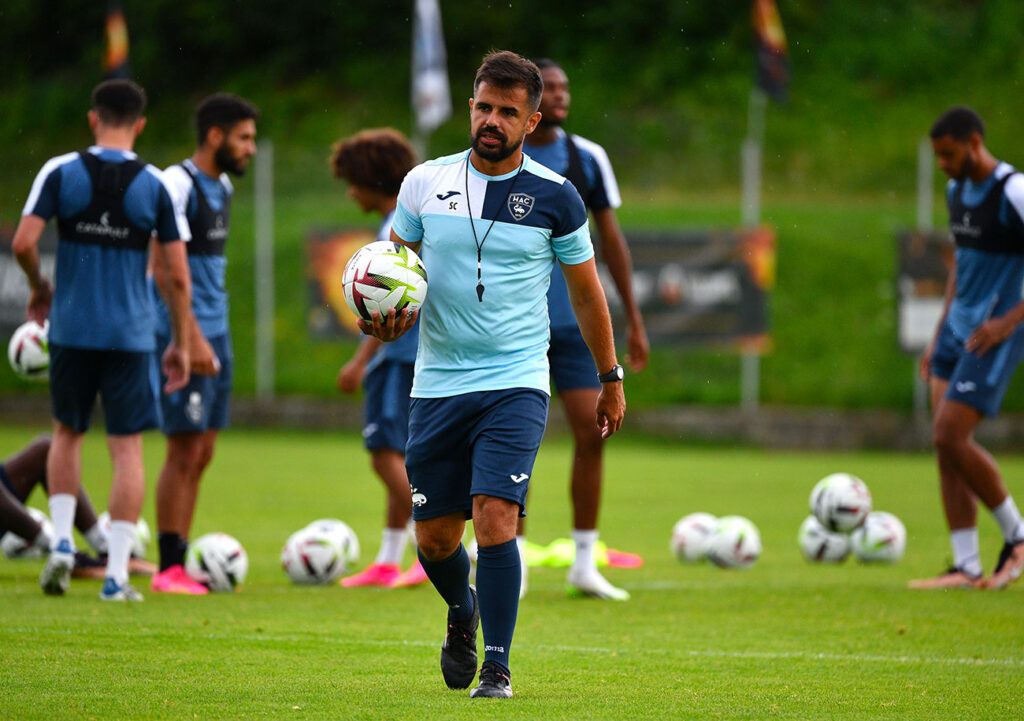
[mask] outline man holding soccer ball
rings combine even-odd
[[[593,415],[605,438],[619,430],[625,410],[621,367],[617,362],[606,300],[596,271],[585,208],[577,190],[561,176],[525,157],[521,142],[537,126],[543,84],[537,65],[508,51],[488,54],[476,74],[470,109],[471,149],[417,166],[407,175],[400,192],[391,238],[421,253],[431,283],[423,307],[411,407],[406,463],[413,492],[413,511],[422,567],[448,606],[447,636],[441,651],[441,671],[449,688],[469,688],[476,674],[476,630],[483,627],[485,654],[478,683],[469,697],[511,698],[509,653],[517,614],[521,571],[515,536],[536,454],[544,432],[549,400],[547,290],[553,262],[561,264],[580,329],[601,374],[602,387]],[[412,326],[419,314],[404,311],[359,322],[364,331],[391,342]],[[479,549],[475,590],[469,583],[470,560],[461,542],[466,518],[472,518]]]
[[[54,546],[39,581],[47,594],[62,595],[68,589],[75,551],[72,529],[81,481],[81,446],[98,393],[102,398],[113,471],[109,508],[112,517],[106,575],[100,597],[104,600],[142,600],[142,596],[128,584],[129,558],[144,495],[144,476],[141,432],[156,426],[158,389],[151,373],[151,357],[155,351],[151,307],[146,285],[147,250],[153,233],[158,237],[157,251],[167,267],[171,340],[162,357],[166,392],[175,392],[189,381],[190,363],[185,321],[190,303],[191,283],[183,239],[189,239],[187,222],[177,215],[160,171],[140,161],[131,148],[145,125],[146,96],[141,87],[128,80],[108,80],[94,88],[88,119],[97,143],[87,150],[51,158],[35,179],[13,241],[13,251],[32,288],[27,315],[41,323],[49,316],[50,382],[54,429],[47,465],[50,516],[54,525]],[[55,290],[39,274],[38,240],[48,220],[56,215],[59,227]]]
[[[993,157],[983,143],[984,125],[977,113],[967,107],[954,107],[941,114],[929,133],[941,169],[950,177],[947,193],[951,232],[956,246],[955,266],[949,277],[942,321],[920,362],[921,376],[929,381],[933,414],[933,437],[938,459],[942,499],[954,554],[953,567],[938,577],[911,581],[910,588],[1002,588],[1018,578],[1024,570],[1024,521],[991,456],[974,441],[974,430],[983,418],[997,413],[1010,380],[1024,353],[1024,302],[1021,290],[1024,274],[1024,174]],[[1004,545],[991,577],[984,580],[976,522],[979,499],[989,510],[1002,530]]]
[[[233,374],[233,355],[228,324],[228,297],[225,287],[226,261],[224,253],[230,227],[230,207],[233,190],[228,174],[242,176],[256,150],[256,122],[260,112],[244,98],[219,92],[205,99],[198,107],[195,118],[198,145],[192,157],[163,171],[177,212],[187,219],[192,239],[187,244],[188,264],[193,282],[192,306],[186,317],[193,356],[190,384],[162,398],[161,428],[167,439],[166,458],[157,482],[156,507],[160,569],[150,582],[152,591],[203,596],[209,590],[185,573],[184,560],[202,475],[212,459],[218,432],[227,425]],[[152,294],[157,313],[156,342],[159,350],[170,344],[167,270],[158,253],[151,253]]]

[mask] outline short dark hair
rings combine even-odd
[[[511,51],[494,51],[485,56],[477,71],[473,87],[475,93],[480,83],[485,82],[491,85],[505,90],[520,86],[526,89],[531,112],[536,111],[539,106],[543,88],[543,84],[539,69],[533,62]]]
[[[260,113],[257,107],[247,100],[236,95],[228,93],[215,93],[202,101],[196,111],[195,120],[198,141],[199,145],[203,144],[210,129],[214,127],[218,127],[227,132],[239,122],[250,119],[255,120],[259,118]]]
[[[390,197],[397,196],[404,177],[416,164],[415,151],[404,135],[393,128],[375,128],[362,131],[333,145],[330,162],[334,176],[356,186],[379,191]]]
[[[938,139],[945,136],[952,136],[955,140],[962,141],[968,140],[972,134],[976,132],[983,138],[985,134],[984,120],[974,110],[966,106],[955,106],[943,112],[933,125],[930,132],[930,139]]]
[[[103,124],[111,126],[120,127],[131,125],[142,117],[146,107],[147,100],[145,90],[133,81],[125,79],[112,79],[102,82],[93,89],[91,97],[91,108],[96,113]]]
[[[536,65],[538,69],[542,71],[546,69],[553,68],[563,69],[559,63],[549,58],[544,57],[542,58],[536,58],[531,61]]]

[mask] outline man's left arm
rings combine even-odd
[[[599,373],[604,374],[612,370],[617,364],[612,327],[606,299],[598,276],[594,259],[590,258],[582,263],[571,265],[562,262],[561,266],[567,285],[570,299],[581,333],[591,352]],[[597,424],[602,430],[602,437],[608,438],[621,427],[625,411],[625,401],[622,381],[603,382],[596,409]]]
[[[592,212],[598,235],[601,241],[601,252],[623,304],[627,319],[627,340],[628,348],[627,363],[633,371],[640,371],[647,365],[649,354],[649,344],[642,316],[635,298],[632,285],[632,265],[630,253],[613,208],[609,207]]]

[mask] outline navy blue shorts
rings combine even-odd
[[[598,379],[598,372],[591,353],[583,338],[578,326],[550,328],[550,344],[548,354],[551,377],[555,387],[559,392],[580,389],[600,389],[601,385]]]
[[[366,374],[363,381],[364,393],[364,427],[362,433],[366,449],[370,451],[381,449],[394,450],[404,455],[408,439],[410,396],[413,380],[414,364],[387,360],[383,360]]]
[[[152,361],[152,353],[77,348],[57,345],[50,342],[50,389],[53,417],[80,434],[88,430],[97,393],[102,399],[107,434],[112,435],[132,435],[158,426],[158,376]]]
[[[1004,342],[990,349],[982,356],[966,351],[963,341],[954,334],[947,322],[940,331],[931,361],[931,374],[950,383],[944,398],[964,403],[987,416],[995,416],[998,412],[1009,383],[1017,366],[1024,355],[1024,329],[1018,329]]]
[[[223,429],[228,425],[229,403],[233,380],[233,353],[229,334],[207,339],[214,351],[221,365],[220,371],[215,375],[192,375],[186,387],[169,395],[160,393],[161,422],[160,427],[164,434],[201,433],[206,431]],[[157,335],[158,352],[153,358],[159,374],[162,388],[167,379],[159,369],[162,356],[171,339]]]
[[[545,430],[549,401],[549,395],[534,389],[515,389],[477,392],[436,399],[412,398],[406,463],[412,494],[414,520],[425,520],[460,512],[471,518],[473,495],[484,495],[506,499],[518,504],[522,515],[535,459]]]

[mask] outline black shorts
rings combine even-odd
[[[87,349],[55,345],[50,343],[50,389],[53,417],[80,434],[88,430],[97,394],[102,398],[107,434],[112,435],[130,435],[158,427],[158,380],[150,352],[139,352]]]

